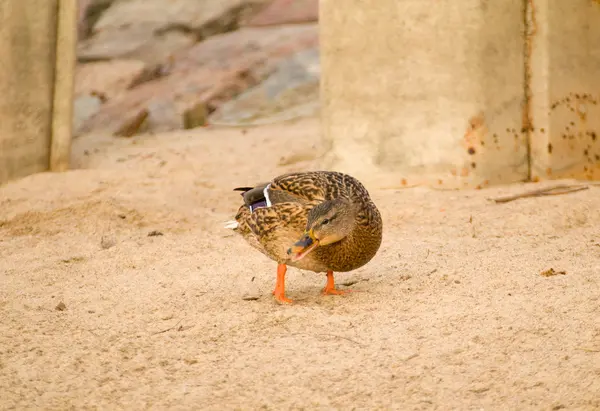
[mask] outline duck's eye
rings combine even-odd
[[[325,225],[329,224],[330,220],[328,219],[324,219],[321,224],[324,225]]]

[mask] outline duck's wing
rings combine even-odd
[[[288,191],[277,188],[273,188],[273,182],[259,184],[254,187],[243,187],[235,188],[234,191],[242,191],[242,196],[244,201],[244,205],[248,207],[252,212],[259,208],[264,208],[283,203],[298,203],[304,205],[307,200]]]
[[[264,189],[271,183],[262,183],[252,187],[239,187],[234,189],[234,191],[241,191],[241,192],[245,205],[251,206],[257,203],[265,200]]]
[[[283,203],[296,203],[310,207],[327,200],[339,197],[368,197],[368,193],[361,183],[352,177],[339,172],[323,171],[312,171],[310,172],[298,172],[285,174],[274,178],[271,182],[259,184],[253,187],[240,187],[233,190],[241,191],[245,203],[251,210]]]
[[[284,191],[304,200],[311,203],[316,203],[340,197],[369,197],[368,192],[360,182],[351,176],[339,172],[329,171],[311,171],[285,174],[274,179],[270,185],[270,189]]]

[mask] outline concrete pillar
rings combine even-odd
[[[529,80],[529,113],[531,121],[531,173],[534,180],[555,178],[600,179],[600,0],[571,0],[567,1],[529,0],[527,14],[528,30],[527,47],[531,63],[526,67]]]
[[[0,5],[0,101],[0,184],[9,180],[49,169],[52,151],[53,169],[64,169],[70,149],[73,67],[75,59],[76,20],[77,6],[76,0],[1,0]],[[57,42],[57,29],[60,34]],[[63,24],[57,24],[59,18]]]
[[[326,158],[327,167],[351,173],[373,185],[391,187],[424,184],[447,188],[484,186],[528,179],[528,157],[527,132],[524,128],[524,2],[520,0],[486,1],[470,0],[436,2],[419,0],[321,0],[320,11],[323,74],[322,81],[323,133],[329,148]]]
[[[52,127],[49,170],[58,172],[67,170],[70,165],[71,143],[73,132],[73,101],[75,82],[75,73],[79,15],[78,10],[78,0],[59,0],[56,31],[56,46],[52,122]]]

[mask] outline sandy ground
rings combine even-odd
[[[533,184],[464,192],[417,189],[370,191],[385,220],[384,242],[377,257],[367,266],[336,278],[362,292],[340,297],[322,297],[323,275],[289,269],[288,294],[297,304],[282,307],[271,299],[276,266],[222,226],[236,211],[241,197],[230,189],[267,179],[278,173],[318,167],[317,123],[312,119],[293,125],[247,130],[207,130],[125,139],[85,136],[76,141],[73,158],[78,170],[60,174],[40,174],[0,187],[0,408],[5,409],[480,409],[591,410],[600,408],[600,187],[562,196],[526,199],[495,205],[486,198],[527,190]],[[550,268],[567,273],[544,278],[540,273]]]

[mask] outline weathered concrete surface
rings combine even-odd
[[[531,63],[528,68],[530,80],[531,155],[532,178],[536,180],[554,178],[600,179],[600,2],[591,0],[572,0],[568,2],[537,0],[528,2],[528,20],[529,31],[527,41],[528,50],[531,55]]]
[[[46,170],[59,171],[67,169],[69,165],[72,130],[72,98],[74,85],[75,45],[77,38],[77,2],[73,0],[36,2],[20,2],[16,0],[0,1],[0,183]]]
[[[56,19],[56,43],[54,68],[51,139],[50,147],[49,170],[54,171],[66,171],[70,166],[71,143],[73,132],[73,103],[75,70],[76,62],[77,27],[78,23],[77,0],[61,0],[58,4],[58,9]]]
[[[323,133],[330,146],[328,157],[330,166],[382,186],[399,186],[425,183],[443,187],[485,186],[489,184],[525,180],[528,175],[526,134],[522,119],[524,63],[523,42],[523,1],[484,2],[477,0],[464,0],[460,2],[437,2],[434,8],[430,3],[417,0],[399,2],[394,0],[322,0],[320,6],[321,38],[323,74],[322,81]]]
[[[49,0],[40,2],[8,0],[0,2],[0,98],[0,183],[16,178],[47,170],[49,165],[56,42],[57,0]]]

